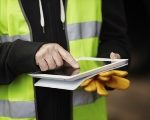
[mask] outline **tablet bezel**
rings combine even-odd
[[[85,72],[74,75],[69,76],[59,75],[43,74],[39,74],[35,73],[29,74],[31,76],[35,78],[47,79],[56,80],[72,81],[80,79],[85,77],[90,76],[94,74],[95,74],[106,71],[115,69],[121,67],[128,65],[128,59],[118,59],[102,58],[86,57],[81,57],[75,60],[77,60],[77,61],[81,60],[85,60],[100,61],[111,62],[110,64],[106,64],[106,65],[95,68]]]

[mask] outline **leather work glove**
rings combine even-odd
[[[97,75],[93,77],[88,79],[85,81],[80,85],[85,91],[90,92],[95,92],[96,90],[97,94],[105,96],[108,95],[108,91],[107,91],[108,89],[107,88],[122,90],[124,90],[128,88],[130,84],[130,81],[129,80],[124,77],[126,77],[128,73],[127,71],[117,70],[113,70],[109,71],[100,73]]]

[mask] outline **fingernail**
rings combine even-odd
[[[79,68],[80,67],[78,63],[76,61],[74,64],[74,68]]]
[[[115,53],[113,52],[111,52],[110,57],[112,59],[116,59],[117,57]]]

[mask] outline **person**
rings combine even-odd
[[[41,116],[39,119],[48,119],[49,113],[48,109],[50,101],[54,98],[48,98],[48,94],[55,92],[54,90],[40,88],[36,89],[36,98],[34,91],[32,78],[25,74],[38,71],[44,71],[54,69],[68,63],[75,68],[80,67],[74,58],[82,56],[100,57],[104,57],[108,58],[113,51],[113,57],[118,58],[129,58],[130,55],[126,32],[126,24],[122,0],[114,0],[116,1],[108,0],[89,0],[88,2],[85,0],[79,1],[81,0],[38,0],[20,0],[20,2],[17,0],[1,0],[0,3],[1,7],[0,28],[0,84],[0,120],[14,119],[21,120],[30,120],[35,119],[35,110],[38,106]],[[106,102],[104,97],[96,97],[96,95],[92,93],[88,93],[78,88],[73,94],[73,99],[74,109],[73,114],[75,120],[107,120]],[[64,98],[64,93],[60,92],[58,94],[62,97],[58,99],[61,103],[61,98]],[[61,104],[62,108],[59,112],[65,113],[64,104]],[[53,120],[57,119],[58,115],[53,115]],[[55,111],[57,105],[53,103]],[[65,104],[67,106],[67,100]],[[67,51],[71,53],[70,55]],[[35,103],[38,102],[38,105]]]

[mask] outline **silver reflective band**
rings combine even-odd
[[[30,101],[32,102],[24,102],[26,101],[20,102],[13,102],[0,100],[0,118],[1,116],[3,117],[18,118],[29,118],[33,117],[31,118],[35,117],[35,107],[34,102]]]
[[[101,26],[101,22],[91,21],[93,22],[87,22],[75,24],[68,24],[67,27],[67,36],[70,42],[71,39],[72,40],[84,39],[85,38],[98,37],[100,33]]]
[[[99,96],[95,93],[93,93],[87,92],[79,88],[80,89],[78,89],[74,91],[73,92],[73,106],[77,106],[87,104],[93,103],[98,97],[99,99]]]
[[[11,36],[11,37],[7,35],[2,35],[4,36],[0,35],[0,41],[1,43],[8,42],[13,42],[18,39],[26,41],[31,41],[30,36],[29,34],[25,35],[21,35]]]

